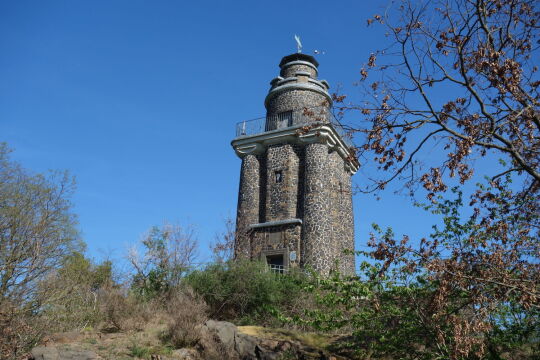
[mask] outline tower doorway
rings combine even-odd
[[[284,258],[283,254],[276,254],[274,255],[267,255],[266,258],[267,263],[271,271],[282,273],[283,273],[285,269],[284,266]]]
[[[283,273],[287,272],[289,265],[288,257],[288,253],[287,249],[281,249],[277,250],[267,250],[262,252],[261,256],[261,260],[267,264],[269,270],[278,273]]]

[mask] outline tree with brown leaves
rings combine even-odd
[[[497,251],[526,253],[528,258],[538,260],[540,254],[537,242],[517,241],[522,235],[533,240],[538,234],[539,225],[540,157],[540,80],[535,62],[540,54],[539,3],[527,0],[458,0],[430,2],[416,2],[404,0],[397,9],[390,8],[384,17],[377,15],[367,23],[377,22],[385,25],[393,44],[385,49],[371,54],[361,74],[365,82],[378,72],[381,80],[372,82],[370,88],[373,100],[360,107],[366,121],[357,130],[365,135],[365,141],[358,150],[359,157],[377,163],[378,171],[384,177],[375,180],[369,190],[382,189],[391,181],[402,180],[413,192],[420,183],[427,192],[427,198],[435,202],[436,194],[445,194],[453,177],[463,185],[472,178],[476,162],[490,163],[488,181],[469,197],[477,229],[473,240],[486,245],[485,238],[494,237],[503,244]],[[525,297],[530,305],[539,302],[538,283],[532,284]],[[441,156],[432,156],[424,169],[420,161],[423,152],[436,153]],[[530,282],[532,273],[524,270],[517,272],[524,282]],[[510,225],[519,225],[517,237],[511,236]],[[503,265],[510,269],[515,267],[517,256]],[[516,291],[513,282],[501,281],[511,292]],[[504,212],[508,217],[497,220],[496,212]],[[495,259],[485,259],[485,264],[495,264]]]
[[[362,121],[352,128],[362,139],[356,154],[366,170],[375,163],[375,171],[364,171],[375,175],[359,189],[368,192],[384,190],[391,182],[402,184],[413,196],[424,192],[429,202],[426,209],[443,216],[444,227],[415,244],[406,236],[397,240],[392,233],[374,234],[369,244],[374,249],[367,255],[381,264],[373,276],[407,284],[418,276],[429,283],[429,291],[423,292],[417,319],[434,341],[434,355],[455,359],[479,358],[502,351],[496,332],[512,328],[540,330],[538,318],[540,307],[540,201],[540,103],[538,67],[540,36],[540,3],[530,0],[463,0],[421,1],[401,0],[390,6],[385,13],[368,20],[368,25],[378,24],[386,28],[391,45],[370,55],[360,73],[366,92],[365,102],[348,105],[343,97],[333,96],[339,110],[361,111]],[[473,179],[479,183],[475,186],[462,187]],[[463,204],[463,196],[469,196],[468,207]],[[478,167],[488,168],[476,174]],[[484,182],[474,175],[485,176]]]
[[[495,1],[463,0],[420,2],[403,0],[398,9],[390,8],[384,17],[378,15],[368,21],[384,24],[392,41],[389,47],[371,54],[361,73],[364,82],[369,82],[369,100],[357,107],[365,116],[365,120],[357,130],[365,135],[365,142],[358,150],[359,157],[365,161],[375,160],[385,177],[375,180],[373,189],[382,189],[392,180],[399,179],[411,186],[418,182],[432,195],[447,190],[447,179],[457,177],[462,184],[471,179],[474,172],[474,162],[490,155],[506,160],[505,165],[488,174],[494,180],[508,173],[520,175],[526,192],[537,193],[540,180],[540,130],[539,91],[540,80],[535,62],[539,55],[538,3],[528,0],[499,0]],[[436,150],[445,157],[428,164],[429,169],[420,169],[418,160],[426,153]]]

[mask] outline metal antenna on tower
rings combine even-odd
[[[302,45],[300,39],[300,37],[299,36],[295,34],[294,37],[295,40],[297,44],[297,52],[300,53],[302,52]]]

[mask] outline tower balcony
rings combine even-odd
[[[299,110],[288,111],[264,117],[238,122],[236,125],[236,138],[242,138],[261,134],[277,130],[283,130],[288,128],[313,125],[326,125],[330,124],[339,135],[344,143],[349,147],[354,147],[350,131],[343,125],[339,121],[327,107],[316,107],[312,108],[306,108]]]

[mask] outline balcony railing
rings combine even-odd
[[[341,137],[348,147],[354,146],[350,132],[335,118],[330,109],[323,107],[316,107],[299,110],[283,112],[272,116],[258,118],[237,123],[236,128],[236,137],[249,136],[255,135],[275,130],[287,128],[300,125],[305,125],[317,123],[327,124],[331,124],[332,126]]]

